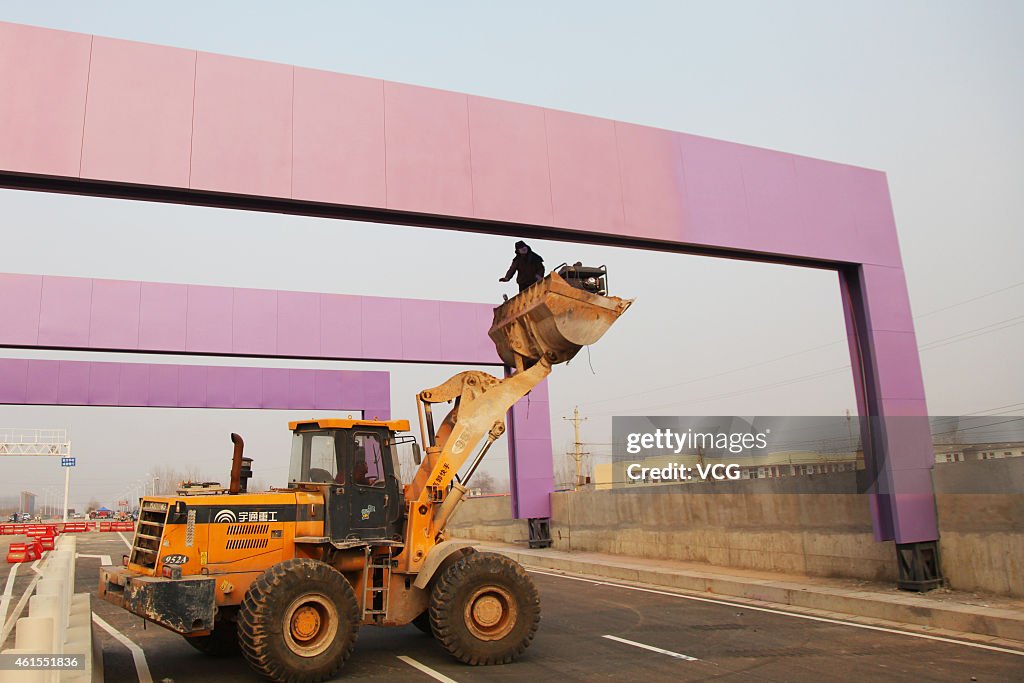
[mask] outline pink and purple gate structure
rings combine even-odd
[[[600,244],[830,269],[839,275],[860,416],[864,416],[865,459],[876,480],[870,496],[876,539],[896,542],[902,587],[924,589],[939,584],[938,534],[930,472],[933,463],[921,369],[887,182],[882,172],[665,130],[476,96],[299,67],[0,22],[0,176],[0,187],[209,206]],[[520,495],[539,485],[538,510],[545,511],[550,484],[550,448],[538,459],[522,426],[535,423],[514,414],[512,471]],[[519,517],[532,505],[519,498]]]

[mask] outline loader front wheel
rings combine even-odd
[[[532,641],[540,621],[540,599],[535,586],[523,568],[511,559],[498,554],[485,552],[467,555],[447,568],[432,589],[429,611],[433,633],[449,653],[464,663],[475,665],[508,664],[521,654]]]
[[[255,671],[272,680],[290,683],[317,683],[335,675],[350,655],[356,640],[359,621],[358,604],[351,586],[342,574],[325,563],[307,559],[291,559],[271,567],[251,585],[243,601],[238,616],[239,642],[244,656]]]

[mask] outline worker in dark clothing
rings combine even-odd
[[[523,240],[515,243],[516,254],[505,276],[499,279],[500,283],[510,281],[513,274],[517,273],[516,279],[520,293],[533,284],[543,279],[545,270],[542,257],[534,252]]]

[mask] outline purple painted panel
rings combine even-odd
[[[233,408],[236,400],[234,383],[237,367],[207,366],[206,379],[206,406],[213,408]]]
[[[402,299],[378,297],[369,302],[364,298],[362,304],[362,324],[360,329],[364,353],[378,358],[403,359],[403,347],[401,327]]]
[[[438,307],[438,314],[440,322],[440,331],[441,361],[454,361],[474,357],[478,354],[478,335],[467,334],[467,330],[478,330],[477,319],[477,306],[465,303],[441,301]]]
[[[621,234],[625,227],[620,176],[614,122],[561,111],[545,110],[551,182],[551,194],[555,223],[563,227]]]
[[[411,361],[429,362],[442,356],[441,349],[440,307],[438,301],[401,299],[400,330],[404,360]]]
[[[195,52],[134,42],[96,37],[93,43],[90,67],[81,172],[82,177],[163,186],[188,187],[196,58]]]
[[[468,99],[474,210],[477,217],[493,220],[508,220],[537,224],[549,224],[553,222],[544,111],[539,108],[497,100],[470,96]]]
[[[92,281],[88,279],[44,276],[42,287],[39,334],[38,339],[40,345],[63,347],[87,347],[89,338],[89,323],[91,303]]]
[[[289,370],[284,368],[264,368],[262,376],[262,397],[264,409],[286,409],[289,405]]]
[[[58,361],[30,360],[28,364],[28,373],[25,402],[29,404],[40,404],[53,405],[58,404],[59,389],[59,378],[60,370]]]
[[[406,211],[439,214],[473,215],[473,198],[471,177],[467,95],[414,86],[387,82],[384,86],[386,147],[387,207]]]
[[[85,368],[87,385],[86,390],[89,405],[100,405],[109,406],[118,404],[121,372],[121,363],[87,363],[75,362],[74,365]],[[62,388],[65,376],[72,374],[62,368]]]
[[[310,370],[292,369],[289,372],[289,403],[292,405],[305,405],[316,406],[315,376],[315,372]]]
[[[804,221],[808,228],[805,234],[805,242],[812,252],[833,259],[861,262],[867,248],[859,239],[858,230],[859,218],[858,203],[863,199],[849,190],[855,185],[857,175],[864,171],[852,167],[804,157],[793,157],[801,192],[800,208],[804,213]]]
[[[233,290],[233,352],[239,354],[262,355],[275,355],[277,351],[277,313],[278,309],[277,292],[270,290],[246,289],[237,288]]]
[[[5,322],[0,327],[0,343],[12,345],[35,345],[38,341],[42,285],[43,277],[36,275],[23,275],[2,273],[0,277],[0,318]]]
[[[234,372],[234,398],[232,407],[241,408],[263,408],[262,385],[262,379],[263,369],[256,367],[235,367]]]
[[[0,359],[0,404],[22,404],[26,402],[29,360],[23,359]]]
[[[886,175],[882,172],[859,169],[856,178],[859,199],[857,206],[861,244],[865,249],[863,262],[896,267],[902,267],[902,260],[899,249],[897,231]]]
[[[793,156],[741,145],[736,145],[734,150],[738,160],[745,196],[749,234],[749,247],[772,253],[799,255],[810,255],[804,212],[801,210],[800,189]]]
[[[188,285],[143,282],[141,286],[139,320],[139,349],[155,351],[186,351],[188,309]]]
[[[262,196],[291,197],[291,160],[293,68],[289,66],[199,52],[197,57],[190,188]]]
[[[751,238],[739,153],[740,146],[703,137],[682,134],[678,138],[684,164],[684,175],[686,191],[685,218],[685,239],[692,242],[716,244],[731,248],[740,248]]]
[[[364,414],[366,418],[386,420],[391,418],[391,409],[390,384],[385,382],[364,382]]]
[[[101,349],[137,349],[139,336],[139,319],[141,288],[141,282],[93,279],[90,315],[89,347]]]
[[[188,285],[188,296],[186,350],[190,352],[222,353],[232,348],[233,332],[232,328],[233,290],[229,288],[194,285]]]
[[[279,291],[277,295],[277,353],[283,356],[315,357],[321,354],[321,306],[320,295],[314,293]]]
[[[664,130],[615,122],[615,133],[621,176],[625,229],[628,234],[662,240],[680,240],[684,232],[686,192],[683,163],[677,134]]]
[[[923,399],[883,399],[883,414],[887,417],[928,417],[926,401]]]
[[[77,177],[79,173],[91,42],[91,36],[0,22],[0,107],[0,167],[10,171]]]
[[[873,330],[913,332],[913,321],[904,273],[902,269],[882,266],[864,265],[862,269],[862,283],[869,308],[870,324]]]
[[[511,412],[516,426],[514,435],[516,440],[523,439],[545,439],[550,440],[551,436],[550,419],[550,407],[548,401],[539,399],[533,396],[534,392],[518,401],[513,407]]]
[[[68,361],[58,361],[58,386],[56,403],[66,405],[88,405],[89,398],[90,368],[88,363]]]
[[[209,405],[207,397],[207,366],[180,365],[178,369],[178,393],[177,406],[182,407],[190,406],[197,407],[204,407]]]
[[[925,396],[915,335],[911,332],[872,331],[871,335],[876,364],[876,380],[881,397],[886,400],[899,399],[914,399],[923,400]]]
[[[321,355],[330,358],[358,358],[365,357],[361,330],[363,325],[362,308],[362,297],[331,294],[320,295]]]
[[[159,366],[137,363],[120,363],[120,385],[116,401],[109,405],[116,405],[149,406],[154,404],[151,394],[150,376]]]
[[[383,207],[386,203],[383,81],[296,67],[294,75],[294,115],[292,196],[297,199],[344,204]],[[353,158],[363,160],[357,164],[350,163]]]
[[[149,393],[147,405],[157,407],[177,407],[179,402],[179,368],[182,366],[174,365],[155,364],[150,366],[149,377]],[[205,385],[203,391],[205,402]]]
[[[914,471],[913,477],[920,479],[913,485],[922,492],[911,494],[901,494],[894,496],[891,504],[894,536],[899,543],[912,541],[904,541],[899,539],[928,540],[939,539],[930,471],[926,470]]]

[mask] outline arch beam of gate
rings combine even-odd
[[[18,95],[0,99],[0,186],[381,221],[492,233],[524,235],[835,268],[841,283],[861,416],[927,416],[920,365],[887,183],[881,172],[658,129],[451,92],[277,64],[11,24],[0,24],[0,91]],[[909,544],[938,538],[925,429],[882,431],[869,436],[866,458],[888,488],[873,497],[876,537]]]

